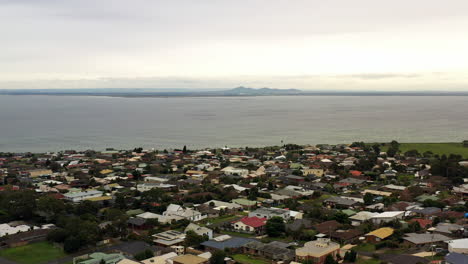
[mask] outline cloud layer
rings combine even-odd
[[[266,86],[282,88],[323,89],[422,90],[440,89],[465,90],[468,70],[468,18],[466,14],[468,2],[464,0],[442,2],[438,0],[390,1],[359,0],[353,1],[283,0],[221,1],[161,0],[92,0],[70,1],[48,0],[0,0],[0,89],[15,88],[97,88],[101,87],[180,88],[228,88],[242,84],[261,87]]]

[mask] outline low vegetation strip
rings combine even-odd
[[[463,143],[400,143],[400,148],[401,154],[411,150],[416,150],[422,154],[427,151],[431,151],[435,154],[443,155],[443,154],[447,155],[454,154],[462,155],[463,157],[468,158],[468,147],[464,147]],[[383,146],[381,151],[386,151],[388,148],[388,143],[387,146]]]

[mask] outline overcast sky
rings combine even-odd
[[[468,0],[395,0],[389,1],[367,0],[123,0],[0,0],[0,89],[19,88],[229,88],[238,86],[335,90],[468,90]]]

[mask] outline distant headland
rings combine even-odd
[[[51,95],[74,96],[102,96],[125,97],[201,97],[246,96],[468,96],[468,92],[462,91],[354,91],[332,90],[309,90],[289,89],[263,88],[253,88],[240,86],[232,89],[214,89],[210,90],[190,89],[179,89],[137,88],[95,88],[61,89],[0,89],[0,95]]]

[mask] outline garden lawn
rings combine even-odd
[[[222,216],[217,218],[207,219],[206,223],[207,222],[209,222],[211,224],[215,224],[228,221],[231,221],[239,218],[239,216],[233,215],[225,215],[227,216]]]
[[[366,252],[371,252],[375,251],[375,246],[373,244],[363,243],[365,244],[361,244],[353,248],[353,250],[357,251],[357,252],[361,251]]]
[[[61,258],[66,256],[66,255],[61,248],[58,248],[49,243],[45,242],[40,242],[18,247],[5,249],[0,251],[0,256],[7,259],[17,262],[21,264],[38,264]]]
[[[240,263],[245,264],[269,264],[270,262],[261,259],[255,258],[242,254],[237,254],[232,256],[234,260]]]

